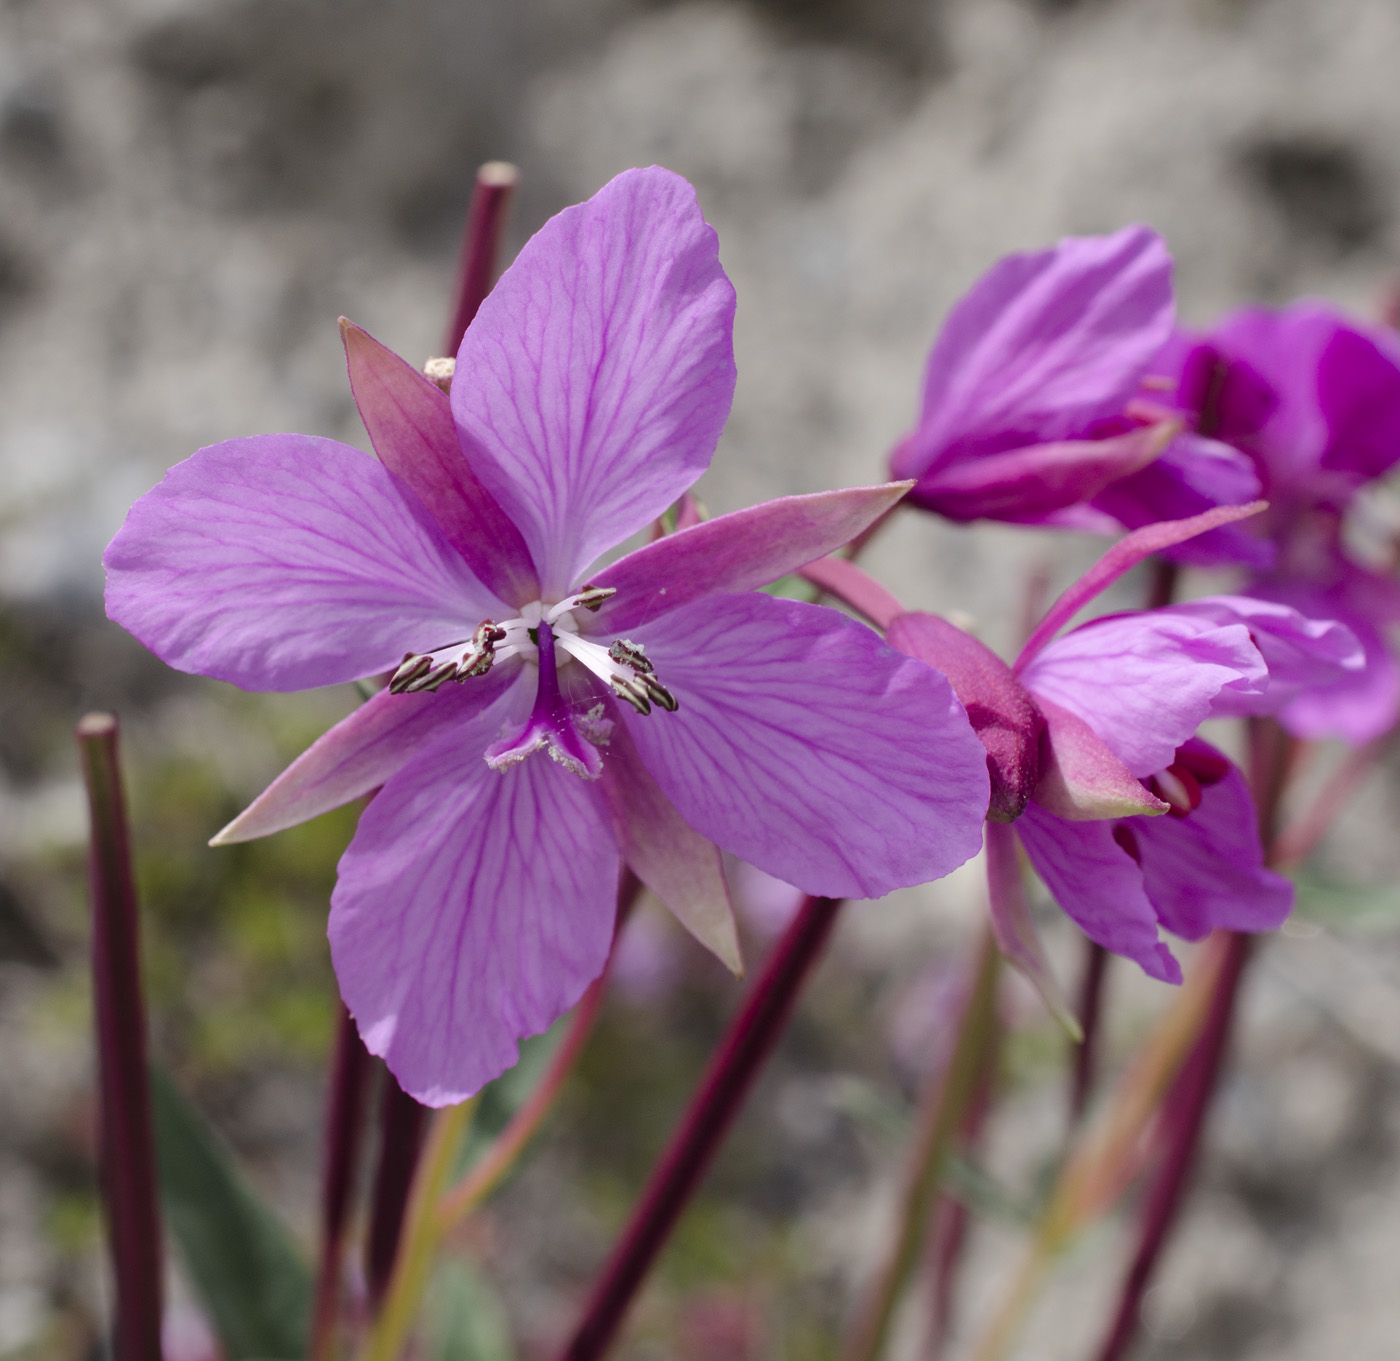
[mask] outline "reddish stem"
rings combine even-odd
[[[1122,1288],[1115,1316],[1096,1361],[1122,1361],[1137,1334],[1143,1296],[1178,1215],[1199,1148],[1201,1136],[1228,1045],[1235,1006],[1253,938],[1232,933],[1205,1025],[1167,1101],[1167,1150],[1144,1204],[1137,1248]]]
[[[1110,956],[1108,951],[1095,942],[1086,940],[1086,951],[1077,1013],[1083,1038],[1074,1051],[1069,1106],[1069,1121],[1071,1130],[1078,1126],[1088,1105],[1097,1074],[1100,1022],[1102,1011],[1104,987]]]
[[[580,1324],[560,1356],[566,1361],[592,1361],[605,1355],[633,1298],[703,1176],[762,1065],[783,1030],[797,996],[832,932],[842,900],[809,897],[772,951],[715,1053],[672,1141],[662,1155],[585,1308]]]
[[[326,1121],[322,1189],[322,1236],[310,1346],[311,1361],[328,1361],[334,1355],[346,1227],[350,1216],[355,1177],[363,1136],[365,1110],[371,1070],[370,1057],[359,1036],[355,1022],[341,1002]]]
[[[114,715],[97,713],[84,716],[75,729],[91,812],[90,879],[93,910],[92,950],[100,1097],[99,1157],[102,1187],[115,1280],[115,1361],[161,1361],[162,1253],[147,1057],[146,1023],[140,976],[138,906],[132,866],[128,823],[118,757],[118,724]]]
[[[380,1143],[372,1198],[371,1219],[366,1248],[365,1273],[371,1307],[377,1309],[389,1285],[410,1193],[423,1139],[428,1110],[403,1090],[387,1067],[383,1069],[380,1111]]]
[[[478,169],[465,227],[455,292],[457,304],[446,335],[446,354],[455,355],[467,328],[493,285],[501,235],[518,174],[514,166],[504,162],[488,162]]]

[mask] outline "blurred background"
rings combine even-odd
[[[0,1358],[93,1357],[104,1309],[94,1172],[81,802],[71,724],[94,705],[121,711],[136,818],[155,1047],[311,1250],[324,1061],[334,1018],[323,921],[335,863],[354,822],[341,814],[256,846],[211,852],[204,840],[355,698],[352,693],[262,698],[169,672],[102,617],[100,554],[131,502],[196,447],[238,435],[291,429],[365,443],[346,384],[335,319],[343,312],[415,362],[438,352],[473,169],[493,157],[521,166],[510,246],[625,167],[659,161],[693,180],[739,294],[735,412],[701,494],[715,512],[777,494],[877,480],[889,447],[912,423],[922,359],[947,307],[1003,252],[1141,219],[1170,241],[1184,317],[1201,323],[1235,303],[1321,293],[1374,318],[1394,302],[1400,269],[1400,8],[1389,0],[520,0],[5,0],[0,6]],[[1264,952],[1192,1211],[1148,1302],[1146,1358],[1391,1358],[1400,1328],[1400,909],[1394,761],[1313,864],[1300,915]],[[635,1358],[823,1358],[885,1220],[912,1095],[936,1054],[949,977],[981,906],[976,873],[850,912],[790,1036],[637,1313],[623,1354]],[[489,1321],[444,1357],[540,1357],[560,1337],[738,990],[649,905],[632,922],[601,1033],[550,1132],[519,1176],[452,1247]],[[984,1157],[963,1179],[981,1218],[970,1249],[965,1318],[994,1295],[1064,1127],[1063,1038],[1014,987],[1004,1093]],[[1003,528],[958,529],[910,517],[879,544],[869,563],[913,605],[972,613],[994,646],[1012,642],[1030,575],[1064,581],[1099,545]],[[1099,1330],[1123,1251],[1122,1223],[1091,1236],[1067,1263],[1019,1349],[1021,1361],[1081,1358]],[[1163,999],[1124,968],[1113,974],[1114,1054],[1121,1056]],[[785,909],[768,894],[746,918],[752,960]],[[1066,981],[1080,957],[1048,915]],[[201,1328],[187,1309],[177,1331],[194,1360]]]

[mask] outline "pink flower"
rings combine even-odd
[[[976,852],[988,788],[983,753],[945,679],[842,614],[753,590],[849,540],[900,497],[898,485],[783,499],[696,525],[598,567],[597,560],[672,505],[707,467],[731,402],[733,289],[718,263],[716,239],[685,180],[657,168],[626,173],[540,230],[480,309],[458,352],[450,399],[357,328],[344,329],[353,392],[380,461],[328,440],[286,434],[237,440],[199,451],[138,502],[106,553],[109,614],[171,665],[253,689],[294,690],[393,671],[394,683],[317,742],[216,839],[227,842],[268,834],[379,788],[340,864],[329,930],[340,987],[366,1041],[412,1094],[431,1105],[460,1101],[515,1061],[518,1038],[547,1028],[601,971],[609,949],[621,859],[695,934],[735,968],[738,949],[717,846],[816,895],[866,897],[941,876]]]
[[[1171,259],[1159,235],[1136,225],[1104,237],[1067,238],[1051,249],[1008,256],[993,267],[953,309],[928,358],[919,423],[891,457],[894,476],[917,479],[909,501],[953,520],[995,519],[1116,533],[1123,523],[1110,493],[1126,479],[1137,487],[1130,508],[1143,496],[1155,498],[1154,520],[1184,517],[1217,505],[1245,503],[1258,494],[1258,480],[1249,459],[1228,445],[1183,430],[1178,412],[1137,402],[1143,380],[1152,381],[1151,365],[1174,334]]]
[[[889,641],[946,672],[988,750],[994,823],[1012,821],[1031,862],[1065,912],[1099,945],[1137,961],[1150,976],[1178,983],[1180,968],[1159,935],[1159,927],[1193,940],[1218,927],[1255,932],[1276,927],[1292,907],[1292,886],[1264,867],[1253,805],[1242,776],[1225,757],[1194,735],[1207,718],[1276,713],[1304,694],[1345,683],[1363,664],[1359,644],[1344,624],[1307,619],[1289,607],[1248,597],[1212,597],[1177,606],[1097,619],[1056,638],[1058,631],[1089,600],[1136,561],[1186,535],[1216,527],[1220,515],[1149,527],[1126,539],[1054,605],[1012,667],[937,616],[906,612],[889,622]],[[1029,924],[1010,893],[993,894],[993,912],[1003,950],[1034,974],[1043,969]],[[989,854],[1007,835],[992,824],[989,828]]]

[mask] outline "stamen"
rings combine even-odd
[[[564,615],[577,608],[582,608],[594,613],[609,599],[617,593],[616,588],[606,588],[585,584],[576,594],[551,607],[544,616],[544,621],[553,626]]]
[[[490,620],[485,620],[478,627],[470,640],[447,645],[427,654],[407,654],[390,680],[389,691],[396,694],[435,690],[448,680],[462,681],[468,678],[487,674],[497,656],[495,645],[507,637],[507,630]],[[462,649],[457,656],[451,655],[455,649]]]

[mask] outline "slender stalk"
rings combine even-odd
[[[346,1227],[349,1220],[355,1176],[361,1147],[371,1064],[352,1017],[341,1002],[325,1127],[321,1212],[321,1246],[311,1333],[310,1361],[330,1361],[334,1355]]]
[[[82,718],[75,729],[91,815],[90,882],[93,912],[93,971],[100,1096],[100,1168],[115,1286],[115,1361],[161,1361],[162,1251],[147,1059],[146,1022],[140,975],[138,908],[118,750],[118,724],[115,715],[95,712]]]
[[[1074,1050],[1069,1101],[1069,1127],[1071,1132],[1080,1124],[1094,1087],[1097,1071],[1099,1028],[1103,1005],[1104,986],[1110,959],[1109,952],[1095,942],[1087,939],[1077,1012],[1083,1038]]]
[[[1010,1347],[1050,1265],[1084,1227],[1108,1212],[1141,1165],[1144,1135],[1205,1021],[1229,950],[1229,933],[1217,932],[1198,953],[1184,983],[1114,1089],[1110,1099],[1077,1142],[1061,1170],[1034,1231],[1030,1247],[999,1306],[971,1354],[974,1361],[1000,1361]]]
[[[1118,1361],[1128,1353],[1135,1339],[1144,1296],[1181,1209],[1189,1179],[1197,1159],[1208,1112],[1217,1087],[1253,938],[1230,932],[1217,989],[1168,1114],[1165,1151],[1142,1210],[1137,1243],[1110,1326],[1097,1355],[1099,1361]],[[1289,776],[1300,756],[1300,745],[1272,720],[1250,720],[1250,774],[1258,812],[1261,836],[1271,860],[1276,840],[1279,812]]]
[[[1252,942],[1252,936],[1231,933],[1220,978],[1203,1031],[1168,1104],[1168,1148],[1143,1206],[1138,1244],[1119,1297],[1116,1313],[1097,1355],[1099,1361],[1121,1361],[1135,1338],[1143,1296],[1176,1217],[1193,1167],[1205,1119],[1227,1049],[1237,994]]]
[[[402,1090],[394,1076],[384,1067],[380,1108],[380,1139],[365,1260],[366,1279],[371,1306],[377,1310],[387,1290],[401,1238],[404,1219],[423,1140],[428,1110]]]
[[[930,1077],[922,1097],[900,1197],[897,1225],[885,1260],[861,1304],[843,1350],[844,1361],[874,1361],[883,1351],[902,1291],[922,1254],[933,1200],[941,1180],[948,1153],[981,1076],[987,1055],[993,1050],[996,1025],[996,992],[1001,958],[989,929],[979,941],[953,1046],[946,1063]]]
[[[518,176],[517,168],[507,162],[487,162],[478,169],[465,227],[455,292],[457,302],[446,336],[446,354],[455,355],[467,328],[493,285],[501,235]]]
[[[566,1033],[538,1083],[485,1152],[441,1199],[436,1211],[439,1232],[444,1235],[486,1199],[508,1175],[549,1114],[583,1050],[600,1012],[612,965],[612,955],[602,975],[591,984],[575,1010]],[[614,938],[621,931],[640,893],[641,883],[630,870],[625,870],[620,888]]]
[[[476,1108],[476,1097],[467,1102],[435,1112],[416,1173],[404,1228],[403,1249],[397,1256],[387,1290],[362,1357],[364,1361],[393,1361],[401,1355],[427,1287],[433,1263],[441,1238],[435,1208],[448,1181],[460,1144]]]
[[[760,1069],[783,1030],[797,996],[826,944],[841,909],[841,900],[808,897],[771,953],[712,1059],[673,1138],[656,1165],[638,1203],[586,1305],[579,1325],[560,1356],[568,1361],[593,1361],[605,1355],[635,1294],[703,1176]]]

